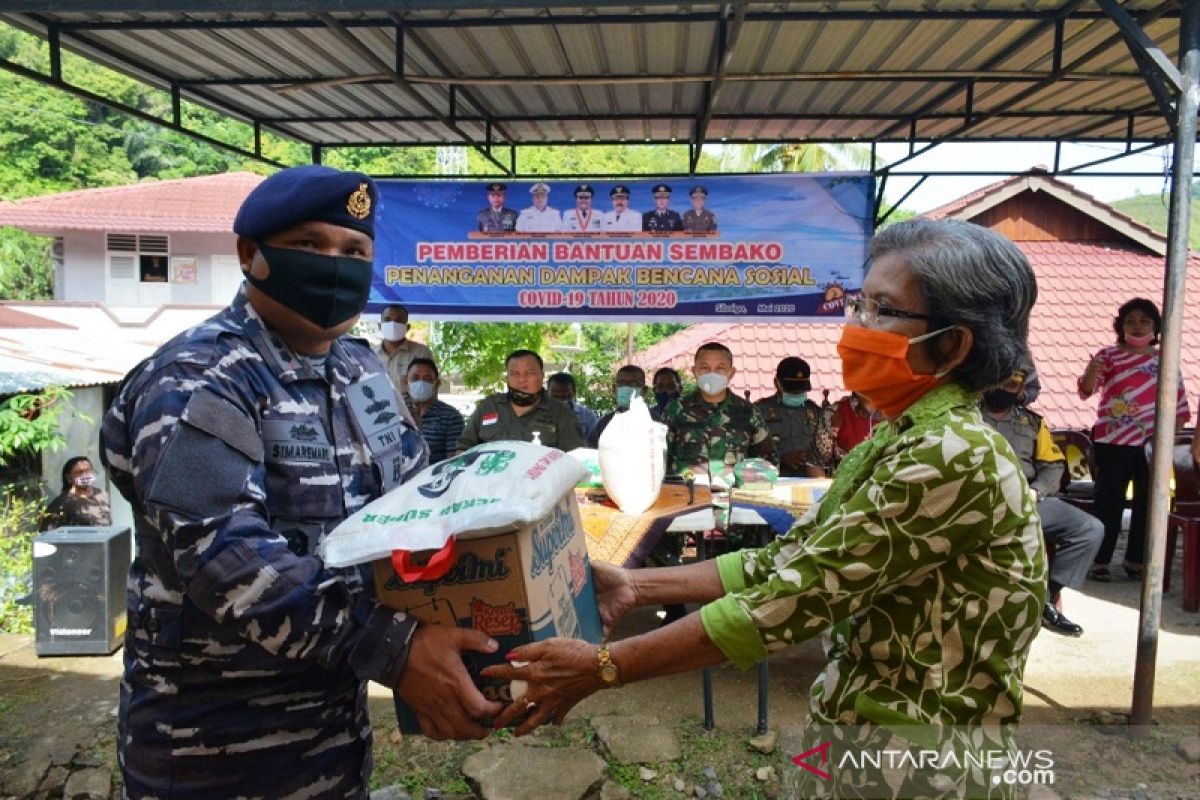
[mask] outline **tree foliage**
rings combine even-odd
[[[468,323],[443,323],[439,325],[435,349],[443,372],[456,374],[463,383],[481,391],[494,391],[504,385],[504,360],[508,353],[520,349],[529,349],[541,353],[546,340],[547,327],[537,323],[498,323],[472,322]]]
[[[15,456],[24,451],[58,450],[65,444],[65,438],[58,427],[61,414],[68,408],[68,402],[73,395],[69,390],[59,387],[50,387],[39,393],[13,395],[0,404],[0,466],[7,465]]]

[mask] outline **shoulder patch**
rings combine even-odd
[[[233,447],[254,462],[263,460],[264,450],[262,440],[252,421],[230,403],[207,390],[199,390],[194,393],[183,412],[182,420]]]

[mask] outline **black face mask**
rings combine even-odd
[[[370,260],[350,257],[327,256],[306,251],[273,247],[258,242],[258,247],[270,268],[267,279],[258,279],[246,271],[246,280],[264,294],[322,328],[335,327],[361,313],[368,299],[374,266]]]
[[[1017,404],[1018,394],[1003,390],[994,390],[984,394],[983,399],[986,406],[990,409],[996,411],[1001,411],[1009,409]]]
[[[517,406],[526,407],[534,405],[539,402],[542,392],[532,393],[527,393],[509,386],[508,388],[507,395],[511,403]]]
[[[656,405],[660,407],[665,407],[671,400],[676,399],[681,395],[676,392],[656,392],[655,397]]]

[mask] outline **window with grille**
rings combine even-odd
[[[168,281],[169,235],[163,234],[108,233],[106,237],[107,260],[110,278],[116,280],[136,280],[146,283],[162,283]]]

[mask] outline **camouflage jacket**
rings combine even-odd
[[[728,391],[724,400],[718,405],[705,402],[698,389],[668,403],[661,420],[668,428],[668,469],[675,474],[696,466],[703,472],[710,464],[730,466],[751,455],[766,457],[773,462],[777,460],[770,433],[758,412],[750,402]]]
[[[1022,711],[1022,675],[1032,642],[1038,632],[1047,579],[1046,559],[1035,499],[1006,440],[980,419],[975,396],[954,383],[932,389],[894,421],[877,426],[872,437],[846,456],[827,494],[787,534],[763,548],[720,556],[716,564],[727,595],[702,609],[701,618],[708,636],[736,666],[746,668],[777,650],[827,631],[828,666],[812,685],[806,744],[836,738],[840,752],[863,745],[875,729],[933,734],[935,749],[948,737],[958,750],[998,736],[997,747],[1008,747]],[[938,770],[898,771],[885,779],[863,768],[837,769],[832,783],[810,781],[797,789],[797,797],[866,797],[963,796],[922,784],[940,776]],[[1013,788],[973,771],[945,776],[965,787],[968,797],[1011,797]]]
[[[415,623],[375,602],[369,566],[332,571],[313,554],[316,543],[340,521],[426,465],[427,449],[380,363],[364,342],[344,337],[334,342],[325,363],[299,357],[263,325],[241,290],[229,308],[173,339],[128,375],[102,425],[102,459],[117,487],[134,508],[137,552],[128,580],[128,620],[119,722],[119,752],[127,797],[365,797],[371,768],[371,734],[366,712],[366,678],[392,683],[397,679]]]
[[[804,461],[824,469],[832,471],[834,459],[834,434],[825,411],[811,400],[796,408],[784,406],[778,394],[757,401],[755,406],[772,436],[776,448],[782,461],[786,455],[796,453]],[[780,471],[781,475],[804,475],[807,473],[794,471],[785,465]]]

